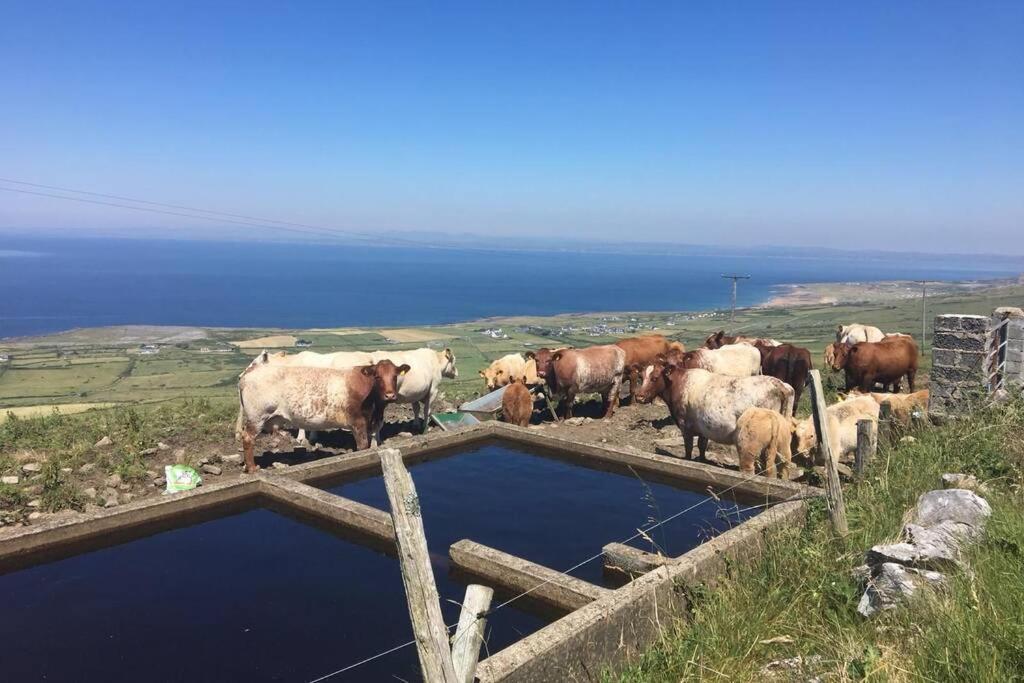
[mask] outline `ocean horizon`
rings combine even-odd
[[[78,328],[128,324],[290,328],[442,324],[493,317],[623,311],[694,311],[728,307],[731,287],[720,275],[734,272],[752,276],[740,284],[737,305],[750,306],[766,302],[783,284],[920,279],[952,281],[1017,277],[1024,269],[1024,257],[828,252],[816,257],[809,250],[741,249],[679,246],[670,253],[583,251],[494,251],[475,249],[164,240],[150,239],[6,237],[0,252],[0,338],[31,336]]]

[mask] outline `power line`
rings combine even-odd
[[[115,200],[116,202],[97,200],[0,186],[0,190],[17,193],[120,208],[138,211],[254,227],[303,234],[325,236],[344,236],[353,239],[376,243],[384,241],[422,247],[437,248],[434,243],[395,237],[383,237],[369,233],[266,218],[177,204],[153,201],[125,196],[30,182],[0,177],[0,182]],[[135,206],[118,202],[129,202],[146,206]],[[194,214],[211,214],[206,216]]]

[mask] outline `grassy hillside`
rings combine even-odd
[[[850,533],[844,541],[834,537],[823,508],[813,509],[807,529],[779,533],[768,538],[766,555],[751,569],[739,571],[712,589],[693,592],[692,622],[678,625],[634,667],[616,680],[638,682],[725,680],[810,680],[945,681],[1020,681],[1024,667],[1024,515],[1021,487],[1024,475],[1024,403],[984,410],[965,420],[916,434],[917,441],[881,448],[863,482],[845,487]],[[950,590],[911,609],[896,610],[865,619],[855,612],[861,589],[851,570],[863,562],[864,550],[899,535],[904,514],[923,492],[940,487],[940,476],[948,471],[975,474],[990,490],[985,496],[994,510],[983,542],[968,555],[969,571],[947,573],[952,579]],[[771,661],[799,656],[813,663],[800,671],[770,679],[762,670]]]

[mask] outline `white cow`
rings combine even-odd
[[[871,420],[877,424],[879,412],[879,403],[869,395],[857,395],[826,407],[832,451],[836,460],[847,460],[855,455],[857,444],[857,421],[864,419]],[[797,454],[805,456],[817,446],[817,435],[813,423],[813,418],[809,417],[798,422],[795,430]]]
[[[508,384],[516,379],[525,377],[525,382],[528,386],[543,383],[537,374],[536,360],[532,358],[527,359],[522,354],[512,353],[495,360],[486,368],[479,371],[480,376],[484,378],[487,390],[492,391]]]
[[[458,375],[454,353],[448,348],[438,351],[426,347],[409,351],[372,351],[372,362],[388,359],[397,365],[408,364],[411,368],[400,380],[397,403],[411,403],[416,421],[420,419],[420,409],[423,409],[422,431],[426,433],[432,404],[438,395],[441,378],[456,379]]]
[[[715,374],[724,375],[732,377],[747,377],[761,374],[761,354],[757,348],[747,343],[738,343],[726,345],[716,349],[701,348],[681,354],[680,358],[682,362],[678,363],[681,367],[706,370]]]
[[[878,327],[860,324],[837,325],[836,336],[836,343],[851,346],[854,344],[862,342],[881,342],[885,335]]]

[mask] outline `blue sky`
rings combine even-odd
[[[7,2],[0,13],[0,177],[363,231],[441,231],[507,235],[529,241],[578,238],[656,240],[731,245],[756,243],[1024,253],[1024,2],[443,3],[119,2]],[[266,231],[0,192],[0,230],[199,236],[266,235]]]

